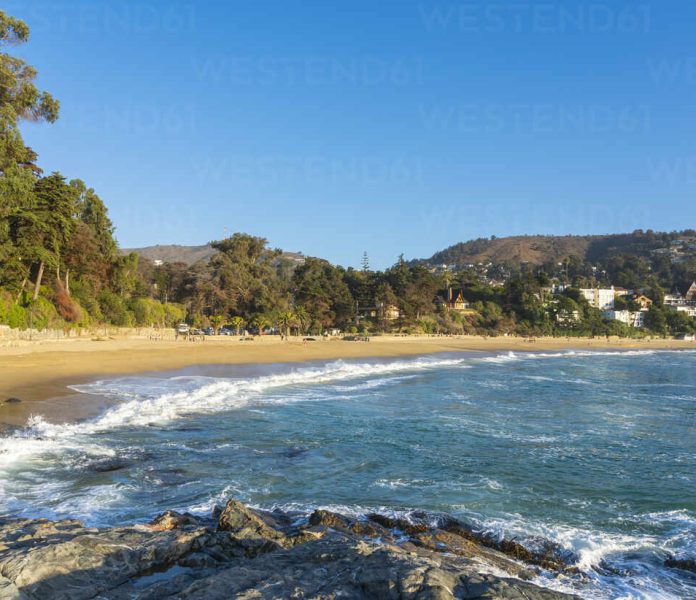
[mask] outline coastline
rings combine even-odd
[[[474,351],[483,352],[511,351],[518,352],[579,350],[676,349],[696,349],[695,343],[668,339],[639,340],[633,339],[533,338],[506,337],[486,338],[480,336],[422,337],[379,336],[371,338],[370,342],[357,342],[334,339],[313,341],[303,344],[300,338],[282,341],[276,336],[263,336],[250,341],[241,341],[236,337],[211,337],[202,342],[194,342],[117,338],[98,340],[82,338],[60,341],[26,343],[10,347],[0,347],[0,424],[23,425],[31,414],[39,414],[63,421],[74,420],[89,415],[89,405],[103,405],[103,399],[77,394],[67,386],[89,382],[104,377],[173,370],[199,365],[297,363],[324,360],[395,357],[425,355],[437,353]],[[10,398],[18,398],[22,402],[5,402]]]

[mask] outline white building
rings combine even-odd
[[[592,307],[604,311],[612,311],[614,307],[615,291],[613,285],[611,288],[605,289],[601,288],[585,289],[580,289],[580,291],[584,297]]]
[[[556,321],[561,324],[570,324],[575,323],[580,321],[580,314],[578,310],[573,311],[565,310],[561,309],[556,315]]]
[[[692,317],[696,317],[696,306],[692,305],[685,305],[683,306],[676,306],[676,311],[686,313],[687,316]]]
[[[664,305],[674,307],[685,305],[686,303],[684,296],[678,293],[672,294],[666,294],[664,297]]]
[[[641,328],[645,326],[645,315],[647,311],[636,311],[636,312],[625,310],[615,311],[617,310],[609,310],[604,312],[605,319],[616,320],[632,327]]]
[[[643,328],[645,325],[645,316],[648,311],[642,310],[631,314],[633,314],[634,321],[633,326],[639,328]]]

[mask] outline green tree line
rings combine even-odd
[[[616,253],[598,266],[570,256],[559,264],[533,269],[521,264],[496,265],[497,272],[505,281],[504,286],[490,286],[487,279],[467,269],[437,272],[420,263],[407,263],[402,256],[386,271],[372,271],[365,255],[362,269],[342,268],[319,258],[307,258],[300,263],[287,259],[280,250],[269,247],[265,239],[241,233],[211,243],[217,253],[207,262],[189,266],[179,263],[156,266],[134,254],[120,254],[105,202],[82,179],[68,179],[56,172],[45,174],[38,165],[38,155],[23,141],[19,126],[26,121],[53,123],[59,116],[59,102],[50,94],[35,87],[36,69],[5,50],[28,41],[29,31],[25,23],[0,12],[0,323],[19,328],[60,328],[108,324],[120,326],[173,326],[184,320],[196,326],[228,327],[238,333],[245,329],[262,333],[272,330],[285,334],[320,334],[332,329],[363,333],[394,332],[439,334],[532,335],[643,335],[641,331],[607,319],[590,307],[576,288],[612,283],[646,291],[655,301],[646,318],[647,331],[659,334],[695,331],[694,320],[663,307],[662,300],[672,284],[696,278],[696,263],[687,261],[676,268],[663,256]],[[470,310],[454,311],[446,302],[452,290],[470,303]],[[562,295],[550,296],[547,289],[553,279],[571,284]]]

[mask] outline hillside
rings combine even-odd
[[[594,262],[601,261],[617,254],[623,253],[646,256],[658,249],[668,249],[678,241],[685,239],[689,244],[693,242],[696,234],[692,229],[681,232],[662,233],[637,231],[627,234],[621,234],[586,236],[518,236],[498,238],[482,238],[456,244],[436,253],[432,257],[418,261],[432,266],[473,264],[490,262],[495,264],[512,263],[530,263],[534,265],[560,261],[571,256]]]
[[[137,252],[141,257],[151,261],[158,260],[168,263],[184,263],[189,266],[201,261],[207,261],[215,252],[213,248],[209,245],[194,246],[172,245],[156,245],[147,247],[122,249],[121,252],[125,254],[132,252]]]
[[[201,261],[206,262],[217,252],[209,245],[194,246],[174,245],[156,245],[142,248],[129,248],[119,250],[123,254],[127,254],[132,252],[136,252],[143,258],[151,261],[160,260],[165,263],[183,263],[189,266]],[[283,252],[283,258],[295,262],[301,262],[305,259],[301,253],[289,252]]]

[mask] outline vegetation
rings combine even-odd
[[[395,332],[441,334],[529,335],[626,336],[694,332],[696,320],[663,306],[664,295],[676,287],[684,290],[696,277],[696,231],[661,234],[648,231],[619,236],[482,239],[448,248],[428,261],[406,262],[402,256],[386,271],[372,271],[366,253],[360,270],[341,268],[319,258],[304,258],[269,248],[265,239],[239,233],[196,249],[196,260],[156,264],[132,252],[120,255],[106,206],[96,192],[80,179],[67,179],[57,172],[45,175],[37,165],[37,154],[23,142],[18,126],[25,120],[52,122],[58,118],[59,104],[50,94],[35,88],[36,70],[19,58],[0,51],[0,323],[19,328],[62,328],[103,324],[170,327],[184,320],[196,326],[226,327],[238,334],[245,329],[259,333],[320,334],[333,329],[356,333]],[[587,303],[577,287],[607,286],[613,284],[645,293],[655,302],[645,316],[645,331],[607,320]],[[29,32],[26,25],[0,11],[0,49],[28,41]],[[451,293],[460,294],[470,307],[456,310],[449,302]],[[631,300],[618,299],[617,308],[636,310]],[[552,283],[565,283],[561,294],[550,293]],[[169,247],[176,257],[182,249]]]

